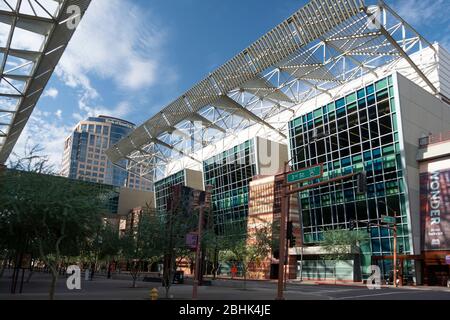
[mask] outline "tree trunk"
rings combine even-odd
[[[243,271],[244,275],[244,290],[247,290],[247,270],[244,269]]]
[[[8,263],[9,257],[7,252],[4,257],[3,262],[1,268],[0,274],[0,278],[2,278],[5,270]]]
[[[56,285],[58,278],[58,271],[53,265],[51,268],[52,276],[52,280],[49,293],[49,298],[50,300],[54,300]]]

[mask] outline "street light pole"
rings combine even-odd
[[[383,201],[379,201],[379,203],[385,204],[387,208],[393,212],[395,220],[395,222],[392,228],[388,228],[392,230],[393,230],[393,279],[393,284],[396,288],[397,286],[397,226],[396,215],[397,215],[396,211],[391,208]]]
[[[284,286],[284,274],[286,242],[286,225],[288,210],[288,200],[289,198],[286,191],[286,178],[288,162],[285,162],[283,169],[283,183],[281,191],[281,208],[280,221],[279,254],[279,264],[278,287],[277,300],[284,300],[283,292]]]
[[[284,300],[283,290],[285,285],[284,281],[285,273],[285,264],[288,259],[285,254],[288,252],[286,234],[286,230],[287,222],[289,214],[289,203],[290,197],[293,193],[290,186],[287,182],[287,175],[290,170],[289,165],[294,159],[294,157],[284,163],[283,169],[283,173],[277,176],[282,175],[281,202],[280,230],[279,258],[279,266],[278,285],[277,300]],[[328,136],[329,134],[324,132],[319,134],[316,131],[310,143],[316,142],[317,140]]]
[[[200,269],[201,253],[201,243],[203,223],[204,211],[204,205],[200,205],[199,208],[199,218],[197,242],[196,255],[195,270],[194,281],[193,290],[193,294],[192,296],[193,300],[196,300],[198,296],[198,288],[200,277],[200,273],[201,267]]]
[[[394,286],[397,287],[397,227],[395,223],[393,228],[394,236],[394,241],[393,239],[394,245],[394,250],[393,254],[394,266],[393,276]]]

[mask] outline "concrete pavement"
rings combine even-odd
[[[383,288],[379,290],[370,290],[363,286],[348,286],[323,284],[319,285],[308,283],[298,283],[292,282],[287,285],[285,296],[287,300],[450,300],[450,290],[436,290],[432,288]],[[66,277],[61,277],[57,283],[56,300],[150,300],[150,290],[155,287],[159,290],[160,299],[164,297],[166,291],[158,283],[138,282],[138,288],[131,288],[132,283],[131,278],[127,280],[115,280],[98,277],[91,281],[81,281],[82,289],[71,291],[66,288]],[[213,282],[213,286],[199,287],[199,300],[223,300],[228,301],[251,300],[274,300],[276,293],[276,282],[248,281],[245,290],[243,281],[219,280]],[[35,274],[29,283],[24,285],[24,294],[9,295],[10,278],[7,276],[0,279],[0,300],[47,300],[50,278],[49,274]],[[170,292],[170,298],[177,300],[188,300],[192,298],[192,285],[173,285]]]

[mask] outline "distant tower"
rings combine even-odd
[[[73,132],[65,141],[62,169],[61,174],[66,177],[122,187],[127,187],[139,190],[151,190],[151,184],[146,180],[140,178],[138,174],[130,173],[120,167],[126,168],[127,160],[123,160],[118,163],[119,167],[112,164],[108,159],[105,152],[109,147],[115,144],[134,130],[136,126],[132,123],[124,120],[106,116],[101,116],[97,117],[91,117],[86,120],[78,123]]]

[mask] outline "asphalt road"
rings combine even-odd
[[[407,288],[385,288],[378,290],[370,290],[364,287],[324,285],[289,284],[285,293],[286,300],[450,300],[450,290],[445,289],[421,288],[417,289]],[[82,290],[67,290],[66,279],[63,275],[57,283],[56,300],[150,300],[150,290],[155,287],[159,290],[160,297],[164,299],[165,291],[158,283],[152,283],[137,281],[138,288],[131,288],[132,280],[109,280],[100,276],[91,281],[81,281]],[[199,287],[199,300],[226,300],[230,301],[247,300],[274,300],[276,293],[276,284],[264,282],[248,282],[245,290],[242,281],[217,281],[214,286]],[[10,279],[7,273],[0,281],[0,300],[47,300],[50,281],[50,276],[46,274],[34,274],[29,284],[24,284],[23,293],[14,295],[9,294]],[[174,285],[170,292],[170,298],[178,300],[190,300],[192,293],[192,285]]]

